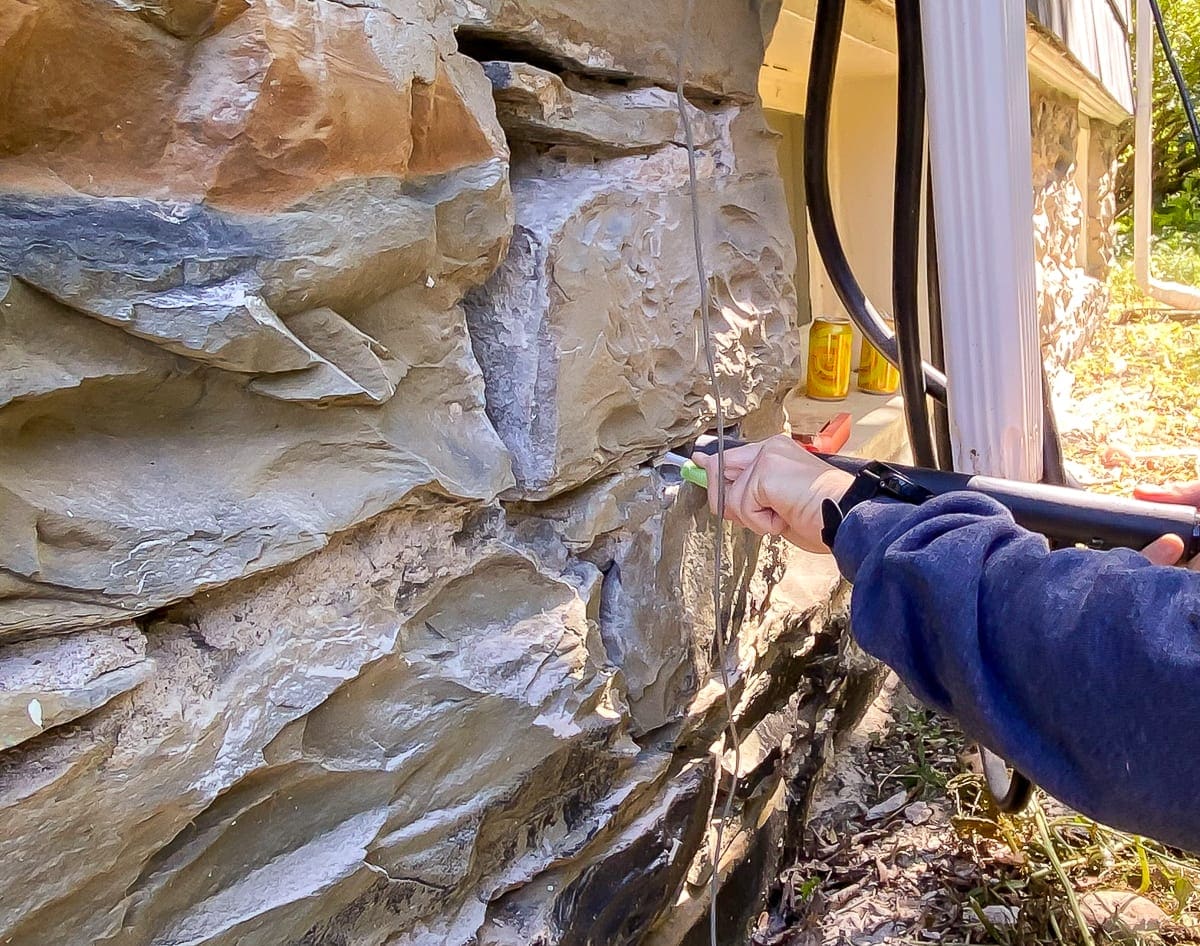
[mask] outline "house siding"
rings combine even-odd
[[[1129,113],[1133,108],[1133,90],[1129,40],[1130,0],[1027,0],[1027,11],[1040,27],[1059,41],[1065,52],[1101,84],[1106,92]]]

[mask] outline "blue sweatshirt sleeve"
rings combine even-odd
[[[1044,538],[1018,527],[1003,507],[982,495],[954,492],[917,507],[878,501],[861,504],[848,515],[835,537],[834,552],[843,575],[853,583],[851,627],[862,648],[891,666],[925,704],[958,719],[966,733],[1008,760],[1062,801],[1104,823],[1200,851],[1200,573],[1153,565],[1133,551],[1049,550]]]

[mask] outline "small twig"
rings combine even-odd
[[[1074,889],[1057,855],[1043,811],[1039,800],[1035,799],[1032,808],[1041,843],[1059,880],[1063,887],[1074,918],[1085,946],[1095,946],[1090,929],[1083,915]],[[1051,921],[1061,942],[1062,938],[1051,913]]]
[[[969,899],[969,904],[972,910],[989,935],[999,943],[1008,941],[1007,937],[1003,937],[993,923],[989,920],[975,897],[971,896]]]
[[[1142,837],[1135,835],[1133,839],[1141,870],[1141,881],[1138,890],[1138,894],[1144,894],[1149,890],[1151,883],[1151,877],[1149,861]]]
[[[1021,856],[1022,844],[1013,831],[1011,826],[1006,819],[1001,818],[996,820],[997,826],[1003,835],[1007,846],[1015,857]]]
[[[1052,911],[1048,915],[1049,923],[1057,941],[1065,946],[1065,940],[1056,918]]]

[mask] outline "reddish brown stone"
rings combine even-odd
[[[199,200],[227,209],[267,211],[281,209],[328,185],[353,178],[426,176],[452,171],[503,154],[503,144],[481,126],[479,102],[470,103],[429,32],[419,31],[385,9],[316,0],[187,0],[133,12],[75,0],[0,0],[0,101],[6,103],[0,125],[0,179],[9,189]]]

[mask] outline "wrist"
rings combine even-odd
[[[788,526],[784,535],[793,544],[809,552],[822,553],[828,551],[821,538],[822,524],[822,507],[825,502],[839,502],[853,483],[853,476],[843,471],[830,467],[820,472],[805,485],[795,504],[782,514]]]
[[[823,524],[821,540],[832,551],[841,522],[858,504],[877,499],[882,499],[917,505],[924,503],[932,494],[926,488],[912,481],[903,472],[877,461],[872,461],[863,467],[839,496],[825,495],[821,504],[821,516]]]
[[[854,476],[842,470],[831,468],[819,475],[815,483],[815,491],[823,502],[827,499],[839,504],[854,482]]]

